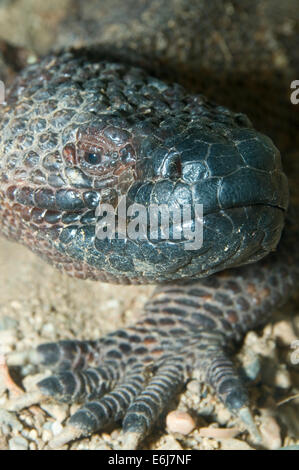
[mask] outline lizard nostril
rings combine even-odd
[[[165,177],[169,177],[170,179],[174,179],[179,178],[182,174],[182,166],[180,153],[179,153],[175,151],[171,151],[166,157],[161,166],[160,171],[162,176]]]

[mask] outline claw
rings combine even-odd
[[[123,434],[122,441],[122,450],[135,450],[137,449],[139,444],[142,439],[143,435],[137,432],[127,432]]]
[[[85,434],[83,430],[77,427],[69,425],[67,425],[63,430],[63,431],[50,441],[49,442],[49,446],[53,449],[61,448],[61,447],[70,442],[85,436]]]
[[[237,413],[240,418],[245,425],[247,429],[255,443],[259,443],[263,440],[262,439],[261,435],[254,421],[253,416],[249,408],[247,407],[242,407]]]

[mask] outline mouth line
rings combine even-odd
[[[38,210],[45,215],[45,213],[66,214],[80,213],[84,214],[88,211],[96,210],[99,206],[102,200],[100,195],[101,191],[92,188],[88,189],[69,188],[60,188],[54,189],[48,188],[32,187],[16,184],[7,188],[6,194],[10,204],[18,204],[29,211],[34,210]],[[242,209],[262,206],[280,210],[285,213],[287,208],[265,201],[235,204],[227,207],[217,207],[205,213],[203,203],[203,217],[219,213],[224,213],[236,209]],[[109,197],[104,202],[109,204]],[[145,204],[145,208],[148,210],[149,206]],[[171,205],[169,209],[171,213]]]
[[[96,210],[101,203],[100,202],[92,208],[87,205],[83,205],[79,208],[60,208],[55,205],[47,205],[47,207],[40,205],[35,205],[23,204],[18,201],[15,201],[18,203],[29,209],[38,209],[42,211],[48,211],[55,212],[63,214],[84,212],[88,210]],[[212,210],[203,214],[205,216],[224,212],[236,209],[243,209],[264,206],[262,207],[267,207],[280,210],[286,214],[286,209],[280,206],[269,203],[257,202],[258,203],[243,204],[226,207],[223,207]],[[146,206],[145,204],[145,209],[148,210],[150,205]],[[109,201],[105,200],[105,204],[110,204]],[[181,207],[186,207],[186,205],[181,205]],[[169,208],[171,214],[171,205]]]
[[[212,211],[207,214],[206,215],[219,212],[221,211],[225,211],[234,209],[249,208],[257,206],[262,206],[280,210],[285,213],[286,211],[286,209],[280,206],[274,204],[263,202],[258,202],[254,203],[241,205],[232,206],[219,209],[219,210],[214,212]]]
[[[51,228],[64,228],[72,226],[96,226],[98,218],[95,214],[95,210],[85,207],[80,210],[74,211],[60,210],[54,207],[52,208],[39,208],[35,206],[30,207],[24,205],[20,212],[21,218],[26,222],[32,223],[41,229]],[[227,211],[234,211],[234,210],[250,208],[257,206],[269,207],[269,208],[278,210],[285,214],[286,210],[281,207],[269,204],[258,203],[248,205],[236,206],[224,209],[220,209],[216,211],[211,211],[203,215],[203,222],[206,217],[214,215],[227,215]],[[228,216],[233,214],[229,212]],[[128,217],[126,211],[126,218]]]

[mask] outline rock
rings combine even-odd
[[[15,345],[17,341],[16,330],[14,329],[4,329],[0,331],[0,337],[1,353],[5,353],[6,352],[5,348],[6,346]]]
[[[159,446],[157,450],[183,450],[179,442],[172,436],[166,436],[164,440],[163,438],[163,443]]]
[[[243,441],[236,439],[229,439],[221,441],[221,450],[255,450],[250,445]]]
[[[217,417],[217,421],[220,426],[224,426],[228,423],[231,418],[231,413],[228,409],[223,407],[219,407],[220,409],[218,410]]]
[[[291,324],[289,322],[285,321],[281,321],[277,323],[276,323],[273,328],[273,333],[276,338],[280,340],[282,344],[286,346],[290,346],[292,342],[298,339]]]
[[[45,429],[42,433],[42,441],[45,443],[49,442],[53,437],[53,433],[49,430]]]
[[[0,330],[13,330],[17,328],[18,324],[17,320],[6,315],[3,315],[0,319]]]
[[[246,354],[245,360],[243,362],[243,368],[246,375],[251,381],[255,381],[259,375],[261,370],[261,362],[258,356],[254,354],[250,351]]]
[[[199,395],[200,391],[200,383],[196,380],[191,380],[187,385],[187,389],[190,393],[195,395]]]
[[[175,433],[179,433],[185,435],[189,434],[195,427],[195,423],[192,417],[186,412],[176,410],[171,412],[167,414],[166,421],[167,427],[169,431]]]
[[[41,333],[43,336],[48,337],[54,337],[55,332],[55,328],[53,324],[51,323],[45,323],[42,328]]]
[[[281,369],[277,371],[275,378],[275,385],[283,389],[287,389],[291,387],[291,379],[289,371],[285,369]]]
[[[199,436],[202,437],[212,438],[218,440],[227,439],[231,439],[238,435],[241,431],[237,428],[220,428],[208,427],[204,427],[199,430]]]
[[[280,428],[276,420],[271,416],[262,416],[262,423],[260,426],[260,431],[262,435],[262,438],[264,446],[269,449],[272,450],[280,448],[282,444],[280,432]]]
[[[58,435],[62,432],[63,428],[61,424],[57,421],[55,421],[54,423],[53,421],[52,427],[51,429],[54,436],[57,436]]]
[[[28,448],[28,441],[24,438],[20,436],[18,436],[11,438],[9,441],[9,449],[12,450],[27,450]]]
[[[10,429],[14,431],[18,431],[22,430],[23,426],[14,413],[13,413],[1,408],[0,411],[0,426],[5,425],[9,427]]]

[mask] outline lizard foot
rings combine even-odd
[[[233,413],[239,415],[254,438],[258,440],[258,433],[248,409],[248,398],[247,393],[231,362],[221,345],[219,337],[205,331],[195,334],[192,338],[171,328],[167,334],[165,330],[153,330],[138,323],[137,327],[120,330],[95,342],[65,341],[40,345],[34,357],[39,358],[40,364],[52,369],[54,373],[37,384],[43,395],[68,403],[77,402],[83,405],[72,415],[65,430],[51,443],[52,447],[58,447],[71,440],[102,430],[110,425],[121,421],[124,434],[123,444],[124,448],[136,448],[140,442],[149,432],[160,416],[168,410],[170,402],[194,373],[198,374],[214,388],[216,394]]]
[[[61,442],[102,430],[109,425],[121,421],[126,438],[125,446],[136,447],[141,440],[151,429],[159,417],[166,412],[172,399],[193,375],[213,388],[217,396],[231,412],[240,417],[256,442],[258,433],[249,410],[249,402],[247,392],[230,359],[230,353],[237,343],[241,341],[246,331],[258,324],[257,319],[264,319],[290,284],[289,276],[281,277],[281,267],[274,254],[269,263],[264,262],[257,267],[251,265],[193,282],[172,284],[159,287],[145,307],[144,313],[137,325],[116,331],[96,341],[65,341],[40,345],[35,352],[28,354],[27,361],[42,364],[53,371],[53,375],[42,380],[38,385],[43,395],[69,403],[77,402],[83,405],[69,420],[69,426]],[[271,277],[271,282],[266,281],[268,271]],[[284,285],[278,282],[283,279]]]

